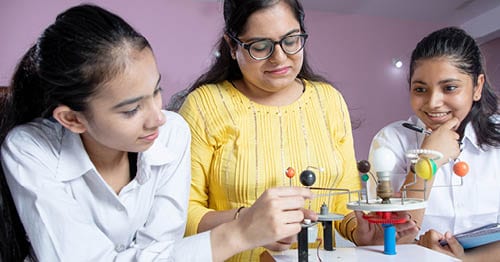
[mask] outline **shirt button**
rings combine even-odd
[[[125,246],[121,244],[117,244],[119,245],[116,245],[115,250],[118,252],[123,252],[125,250]]]
[[[118,211],[122,211],[125,209],[121,206],[116,206],[116,207]]]

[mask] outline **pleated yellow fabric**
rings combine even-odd
[[[306,89],[300,98],[291,104],[284,106],[266,106],[252,102],[227,81],[221,83],[203,86],[190,93],[179,112],[190,125],[192,134],[192,183],[186,235],[195,234],[202,217],[211,210],[226,210],[250,205],[268,188],[279,186],[288,186],[290,182],[284,171],[289,167],[293,167],[297,173],[291,180],[292,185],[300,186],[299,174],[309,167],[322,168],[322,172],[310,169],[317,174],[314,186],[360,190],[359,174],[356,169],[356,164],[350,119],[346,104],[340,93],[330,85],[326,83],[302,80]],[[325,201],[329,206],[330,212],[345,214],[350,212],[346,207],[348,195],[339,195],[334,197],[323,196],[311,200],[311,208],[319,212],[321,206]],[[261,248],[235,255],[230,261],[258,261],[259,254],[265,249]],[[315,192],[322,195],[326,192]]]

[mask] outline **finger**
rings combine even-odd
[[[451,252],[455,254],[460,254],[458,253],[463,252],[463,248],[460,243],[456,240],[457,239],[453,237],[449,239],[448,240],[448,245]]]
[[[311,219],[311,221],[317,221],[318,219],[318,215],[315,211],[307,209],[304,209],[303,207],[302,211],[304,214],[304,218]]]
[[[303,187],[275,187],[277,188],[272,188],[267,190],[266,193],[267,193],[272,196],[284,197],[295,196],[300,196],[304,198],[309,199],[313,197],[313,194],[310,189]]]
[[[405,231],[416,233],[420,232],[419,231],[418,227],[416,224],[413,220],[410,220],[402,224],[397,224],[395,225],[397,233]]]
[[[419,232],[419,229],[416,224],[412,221],[405,222],[407,223],[397,225],[396,227],[397,235],[397,239],[402,238],[404,238],[405,241],[409,240],[413,242],[415,238]]]
[[[265,247],[270,250],[275,251],[284,251],[290,248],[291,246],[291,244],[285,243],[280,242],[282,241],[278,241],[270,245],[266,245]]]
[[[460,123],[459,119],[455,117],[453,117],[453,118],[449,120],[443,124],[443,127],[449,130],[456,130],[458,127]]]
[[[422,246],[426,246],[425,243],[425,235],[423,234],[421,234],[418,239],[417,242],[417,244]]]
[[[279,243],[285,245],[290,245],[295,242],[297,242],[297,236],[296,234],[291,236],[290,236],[277,241],[277,243]]]
[[[438,250],[448,250],[448,248],[446,245],[442,245],[441,242],[445,237],[444,236],[444,235],[434,230],[431,230],[429,235],[428,242],[428,246],[433,249]]]
[[[419,236],[419,241],[418,239],[417,244],[428,248],[432,248],[433,244],[433,242],[438,242],[441,237],[441,233],[440,235],[437,231],[430,229],[432,230],[429,230],[423,234]]]
[[[429,235],[429,238],[433,240],[439,240],[443,238],[444,236],[444,235],[433,229],[432,229],[428,231],[427,230],[426,235]]]
[[[281,239],[294,235],[296,235],[301,231],[302,227],[300,223],[291,223],[287,224],[283,224],[279,226],[276,230],[276,232],[279,232],[279,235],[277,239]]]
[[[285,224],[296,223],[301,223],[304,219],[304,213],[301,211],[303,210],[291,210],[287,211],[284,211],[280,216],[281,221],[280,222]]]
[[[271,207],[284,211],[291,210],[298,210],[304,208],[304,206],[306,202],[304,198],[300,196],[288,196],[286,197],[282,197],[274,199],[273,199],[271,203],[270,202]]]
[[[368,221],[363,218],[364,213],[360,211],[354,211],[355,217],[356,215],[357,225],[359,232],[368,232],[369,230],[369,225]]]

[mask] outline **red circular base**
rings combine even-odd
[[[388,212],[370,212],[372,213],[362,215],[364,216],[362,217],[367,220],[371,223],[384,224],[402,224],[408,221],[406,216],[402,217],[397,215],[396,213]]]

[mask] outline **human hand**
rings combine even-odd
[[[360,211],[354,211],[356,217],[357,223],[356,228],[354,232],[354,236],[355,244],[359,246],[370,245],[377,245],[383,243],[383,231],[381,227],[376,224],[370,222],[363,217],[364,212]],[[382,238],[379,237],[382,233]]]
[[[446,163],[451,159],[455,159],[459,156],[460,152],[459,142],[458,144],[459,134],[455,130],[459,124],[459,120],[456,118],[452,118],[436,129],[432,131],[432,133],[424,138],[421,147],[423,149],[429,149],[438,151],[443,154],[443,158],[435,161],[438,166],[439,167]]]
[[[274,251],[283,251],[289,249],[294,242],[297,242],[297,234],[293,234],[295,235],[282,239],[270,244],[264,245],[264,248]],[[317,213],[311,210],[307,209],[301,209],[304,213],[304,218],[309,219],[312,221],[317,221],[318,217]]]
[[[359,246],[370,245],[382,245],[384,242],[384,232],[383,228],[381,224],[371,223],[367,220],[363,218],[363,212],[359,211],[354,211],[356,216],[357,222],[357,226],[354,233],[355,235],[356,244]],[[417,225],[411,218],[411,217],[407,211],[402,211],[398,212],[392,212],[399,217],[403,217],[407,216],[408,218],[406,222],[401,224],[394,224],[396,232],[396,241],[399,243],[410,243],[414,242],[415,237],[418,233],[419,229]]]
[[[420,236],[419,241],[418,239],[417,244],[442,253],[462,259],[466,256],[463,248],[457,240],[450,232],[446,232],[444,235],[434,230],[428,230],[425,234]],[[445,240],[449,243],[443,247],[440,243],[441,240]]]
[[[283,251],[289,249],[293,243],[297,241],[297,234],[293,235],[277,241],[263,246],[265,248],[272,251]]]
[[[415,240],[420,230],[420,229],[415,220],[412,219],[410,213],[407,211],[401,211],[399,212],[395,212],[399,217],[403,217],[408,216],[408,218],[406,222],[401,224],[395,224],[396,232],[396,240],[398,244],[404,244],[415,243]]]
[[[313,221],[317,220],[317,216],[314,212],[304,209],[305,200],[311,198],[312,194],[309,189],[301,187],[279,187],[266,190],[251,207],[243,209],[237,221],[239,224],[246,242],[251,246],[265,246],[272,250],[285,250],[295,241],[295,237],[301,229],[301,223],[306,217]]]

